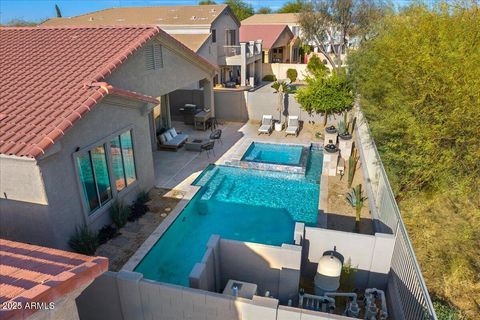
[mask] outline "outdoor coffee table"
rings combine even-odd
[[[186,142],[185,146],[187,150],[200,152],[202,146],[210,141],[209,139],[193,139],[193,140]]]

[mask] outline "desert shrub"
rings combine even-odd
[[[265,75],[262,80],[265,81],[272,82],[277,80],[276,76],[274,75]]]
[[[144,204],[150,200],[150,196],[149,196],[148,192],[144,191],[142,191],[138,194],[136,203],[137,202]]]
[[[148,206],[143,203],[137,201],[132,204],[129,217],[128,216],[128,221],[132,222],[138,219],[142,216],[149,210]]]
[[[85,225],[77,228],[75,234],[71,236],[68,243],[74,252],[87,255],[94,255],[96,250],[99,246],[97,235],[92,231]]]
[[[291,83],[295,82],[298,76],[298,73],[296,69],[293,69],[291,68],[287,70],[286,74],[288,79],[290,79]]]
[[[126,206],[124,206],[120,203],[116,201],[112,204],[112,205],[110,209],[110,215],[113,222],[117,228],[122,228],[127,222],[127,220],[130,214],[130,207]]]
[[[98,237],[98,241],[100,245],[105,243],[109,240],[115,237],[119,234],[118,231],[119,230],[111,225],[106,225],[100,229],[97,236]]]
[[[452,306],[447,303],[447,302],[437,299],[434,298],[433,303],[437,317],[440,320],[463,320],[467,318],[459,311],[459,310]]]

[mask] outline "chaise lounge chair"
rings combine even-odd
[[[273,120],[272,115],[263,115],[262,120],[262,122],[260,127],[258,130],[259,133],[257,134],[266,133],[270,134],[273,128]]]
[[[289,116],[288,119],[288,126],[285,132],[286,134],[286,136],[290,134],[293,135],[298,136],[299,128],[299,123],[298,116]]]
[[[157,137],[158,141],[159,149],[164,149],[177,151],[188,139],[188,135],[187,134],[177,133],[175,129],[176,128],[171,128]]]

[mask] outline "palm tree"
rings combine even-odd
[[[363,206],[364,201],[368,198],[363,196],[362,187],[361,183],[355,187],[353,188],[352,188],[351,192],[347,193],[346,198],[347,202],[353,207],[356,209],[356,232],[360,232],[360,220],[361,210]]]
[[[275,91],[273,92],[278,95],[277,96],[278,101],[277,105],[277,109],[279,112],[279,120],[281,124],[282,122],[282,115],[284,107],[284,97],[287,92],[288,94],[289,88],[287,82],[279,80],[281,81],[276,80],[271,86]]]

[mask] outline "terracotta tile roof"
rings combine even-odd
[[[87,284],[103,273],[108,270],[108,259],[101,257],[92,257],[54,249],[0,239],[0,306],[6,302],[20,302],[24,305],[28,302],[41,302],[50,303]],[[25,318],[36,311],[24,309],[18,310],[10,310],[0,309],[0,320],[10,319]]]
[[[210,34],[172,34],[170,35],[190,49],[195,52],[197,52],[200,48],[210,36]]]
[[[153,102],[153,98],[119,89],[115,91],[113,87],[108,88],[95,83],[101,81],[147,41],[162,31],[158,27],[144,26],[142,27],[94,27],[74,28],[66,27],[60,28],[42,27],[20,28],[0,28],[0,54],[1,58],[0,89],[0,153],[10,155],[36,157],[42,154],[78,120],[89,111],[107,94],[111,93],[138,98]]]
[[[65,25],[72,26],[88,26],[119,25],[152,24],[162,26],[185,26],[192,25],[196,26],[203,25],[211,25],[226,9],[230,13],[236,22],[240,24],[227,5],[223,4],[217,5],[169,6],[133,7],[125,7],[111,8],[68,18],[56,18],[50,19],[42,23],[42,25],[49,26],[61,26]]]
[[[289,33],[291,40],[294,36],[288,26],[284,24],[285,25],[241,25],[239,34],[240,42],[246,42],[259,39],[263,40],[263,49],[270,49],[275,43],[280,36],[285,32]]]
[[[289,24],[298,24],[298,13],[274,13],[272,14],[256,14],[245,19],[241,21],[241,25],[255,24],[253,25],[266,24],[284,24],[282,25]]]

